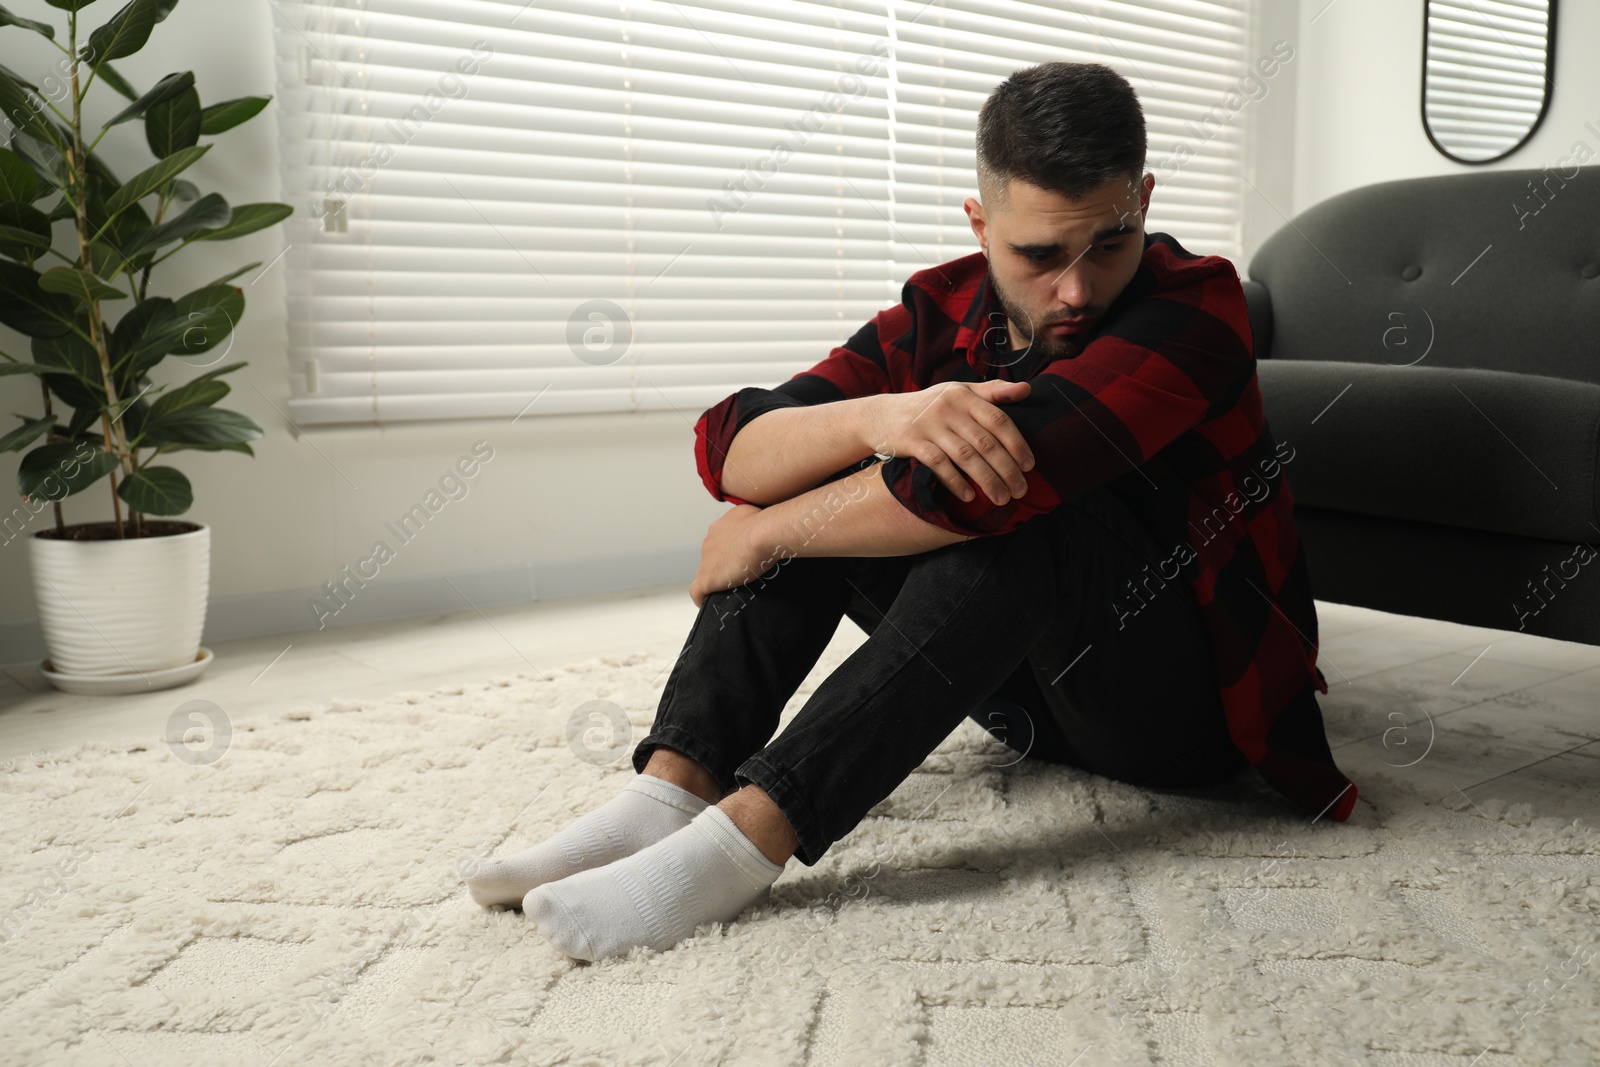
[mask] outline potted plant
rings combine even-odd
[[[256,262],[177,298],[149,295],[152,268],[196,242],[233,239],[276,224],[293,212],[287,203],[230,204],[179,176],[212,148],[198,139],[227,131],[260,113],[271,97],[246,97],[202,107],[192,71],[169,74],[141,95],[110,63],[139,51],[178,0],[131,0],[79,43],[79,12],[96,0],[47,0],[66,13],[66,45],[57,40],[55,26],[0,10],[0,25],[34,32],[62,54],[38,85],[0,65],[0,107],[9,137],[0,152],[0,321],[31,339],[31,359],[0,351],[0,375],[36,375],[44,409],[0,437],[0,451],[24,451],[17,475],[23,506],[4,517],[0,535],[8,541],[25,532],[39,618],[49,656],[40,669],[56,687],[73,692],[134,692],[196,679],[211,657],[200,645],[209,586],[209,526],[178,519],[194,502],[188,478],[157,458],[186,449],[244,452],[263,431],[250,417],[214,406],[230,391],[220,377],[246,364],[220,365],[170,385],[153,385],[149,373],[170,355],[195,368],[217,363],[244,309],[243,291],[230,283]],[[109,128],[139,120],[156,162],[124,182],[94,151]],[[112,520],[66,525],[59,501],[103,482],[109,489]],[[129,101],[86,142],[82,103],[97,80]],[[54,223],[71,221],[70,254],[54,248]],[[55,526],[26,531],[48,502],[54,509]]]

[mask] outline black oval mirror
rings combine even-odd
[[[1425,9],[1422,110],[1424,127],[1433,145],[1445,156],[1466,164],[1483,164],[1503,158],[1525,143],[1542,121],[1548,106],[1552,83],[1555,0],[1426,0]]]

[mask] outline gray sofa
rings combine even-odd
[[[1275,439],[1295,448],[1286,468],[1314,592],[1320,600],[1600,645],[1600,515],[1596,466],[1600,461],[1600,168],[1561,164],[1540,169],[1482,171],[1374,184],[1331,197],[1297,216],[1264,243],[1249,263],[1246,284],[1265,413]]]

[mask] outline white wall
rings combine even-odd
[[[705,527],[727,507],[708,496],[694,471],[692,421],[671,411],[637,415],[522,417],[517,423],[461,422],[390,429],[292,432],[288,423],[284,276],[281,263],[252,283],[255,271],[238,279],[249,303],[228,360],[250,364],[224,378],[234,387],[221,406],[244,412],[265,428],[253,458],[233,453],[179,452],[170,461],[194,482],[197,503],[185,517],[213,526],[212,595],[207,641],[314,626],[305,600],[382,538],[397,546],[383,524],[411,507],[476,440],[488,440],[496,452],[463,499],[449,503],[335,621],[468,608],[461,595],[480,605],[691,580]],[[203,103],[275,92],[271,32],[287,25],[267,0],[183,0],[141,53],[116,64],[141,90],[174,70],[194,69]],[[233,203],[287,199],[280,188],[275,110],[271,105],[260,117],[214,139],[216,147],[186,174],[203,191],[220,191]],[[253,261],[271,262],[283,248],[281,227],[238,240],[194,247],[154,270],[151,295],[177,296]],[[24,538],[0,544],[0,664],[41,659]],[[60,53],[28,30],[0,28],[0,62],[35,81],[43,77]],[[125,178],[151,163],[140,122],[116,127],[96,149]],[[19,424],[9,413],[42,414],[36,379],[0,378],[0,412],[6,432]],[[100,486],[70,498],[63,506],[68,523],[111,519],[109,489]],[[65,26],[64,13],[37,0],[6,0],[15,13]],[[87,117],[97,126],[126,101],[96,85]],[[18,452],[0,456],[0,502],[13,506]],[[156,384],[178,382],[195,371],[171,357],[151,375]],[[0,350],[26,358],[28,339],[0,326]],[[101,23],[119,5],[103,0],[85,12],[89,25]],[[31,531],[53,522],[48,508],[29,525]],[[68,248],[62,222],[56,247]]]

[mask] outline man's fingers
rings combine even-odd
[[[981,487],[986,497],[996,503],[1002,503],[1012,495],[1006,479],[994,468],[977,443],[950,431],[940,443],[949,457],[971,482]],[[996,449],[997,454],[1003,454],[1004,449]]]
[[[969,415],[978,431],[986,431],[996,439],[1007,454],[994,464],[997,469],[1004,467],[1007,480],[1015,486],[1023,486],[1010,468],[1014,465],[1019,471],[1032,469],[1036,462],[1030,447],[1012,419],[996,402],[978,397],[979,402],[969,408]],[[1001,401],[1013,401],[1025,399],[1025,392],[994,398]],[[982,437],[973,437],[975,444]],[[1005,383],[1025,385],[1029,383]]]
[[[1003,421],[998,426],[990,427],[990,433],[997,438],[1010,459],[1016,464],[1020,471],[1030,470],[1037,464],[1031,448],[1013,421],[1002,414]]]
[[[987,399],[1002,395],[1008,399],[1017,399],[1031,391],[1031,382],[1011,382],[1000,379],[994,379],[989,381],[972,384],[972,390]]]
[[[1011,418],[996,404],[979,398],[968,409],[968,422],[958,427],[959,432],[982,453],[1009,488],[1010,495],[1019,496],[1026,491],[1026,479],[1021,472],[1035,465],[1031,449]]]

